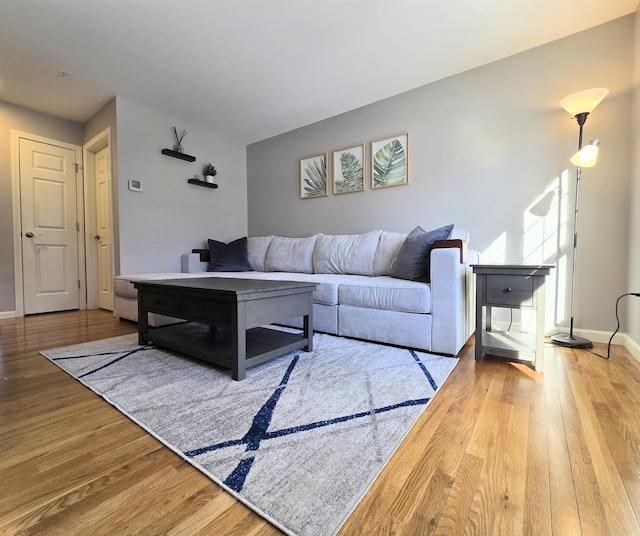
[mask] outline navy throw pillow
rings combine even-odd
[[[392,277],[409,280],[428,283],[430,282],[430,256],[435,240],[447,240],[454,226],[450,224],[434,230],[427,232],[419,226],[413,229],[406,238],[398,253],[397,257],[392,269]]]
[[[209,262],[208,271],[213,272],[220,272],[227,271],[231,272],[250,271],[252,270],[248,260],[248,254],[247,237],[243,237],[227,244],[226,243],[210,239],[208,241],[210,259]]]

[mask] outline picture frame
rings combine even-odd
[[[373,190],[394,186],[409,184],[410,142],[410,138],[409,131],[405,133],[376,140],[371,142],[371,186]]]
[[[300,159],[300,199],[307,199],[328,196],[327,167],[327,163],[328,153],[325,152]]]
[[[365,143],[333,151],[333,194],[339,194],[357,192],[365,190],[365,178],[366,174],[365,155]]]

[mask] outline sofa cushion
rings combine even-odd
[[[374,256],[379,242],[381,231],[373,231],[368,233],[348,235],[331,235],[319,234],[313,254],[313,272],[321,274],[350,274],[374,276]]]
[[[247,246],[248,250],[248,260],[250,265],[254,271],[265,271],[265,262],[268,249],[274,237],[272,236],[254,237],[249,237]]]
[[[338,290],[338,301],[341,306],[347,306],[394,311],[416,313],[431,313],[431,289],[429,285],[423,283],[394,278],[387,276],[370,277],[360,276],[351,276],[348,280],[342,281]]]
[[[393,277],[415,281],[426,282],[430,282],[430,256],[433,244],[437,240],[444,240],[448,238],[450,233],[453,228],[453,223],[428,232],[427,232],[419,226],[413,229],[408,235],[399,251],[391,274]]]
[[[273,271],[288,272],[313,273],[313,268],[312,257],[318,235],[314,235],[306,238],[298,238],[274,237],[269,246],[266,257],[265,264],[265,270],[269,272]]]
[[[212,272],[231,271],[236,272],[249,271],[252,269],[248,260],[247,237],[243,237],[227,244],[213,239],[208,239],[209,255],[209,265],[207,271]]]
[[[374,275],[378,276],[385,275],[391,275],[393,265],[400,249],[407,236],[407,233],[403,233],[383,231],[380,237],[379,244],[374,257]]]

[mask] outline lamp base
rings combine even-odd
[[[561,346],[575,348],[593,348],[593,343],[589,340],[582,337],[576,337],[572,335],[565,333],[559,333],[550,337],[551,343]]]

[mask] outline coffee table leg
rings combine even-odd
[[[244,301],[236,304],[235,318],[233,319],[232,334],[232,378],[235,380],[244,380],[246,377],[246,309]]]
[[[140,295],[138,298],[138,345],[145,345],[149,342],[147,338],[148,330],[148,312],[142,306],[142,298]]]
[[[303,350],[309,352],[313,351],[313,306],[312,293],[309,293],[309,299],[308,308],[309,314],[303,317],[303,334],[309,343],[303,347]]]

